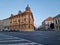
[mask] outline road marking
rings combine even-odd
[[[42,44],[40,44],[30,41],[29,40],[21,39],[21,40],[8,40],[8,41],[6,40],[5,41],[0,41],[0,43],[5,43],[6,45],[42,45]],[[19,43],[18,44],[16,44],[19,41]],[[10,44],[8,44],[8,42],[10,42]],[[16,43],[13,43],[14,42],[16,41]],[[26,41],[25,43],[24,41]],[[22,42],[21,44],[20,42]],[[12,42],[13,44],[11,44]],[[7,43],[7,44],[6,44]]]
[[[8,42],[19,41],[26,41],[23,39],[19,40],[15,40],[11,39],[13,40],[1,40],[0,43],[3,42]]]
[[[35,42],[33,42],[29,40],[24,39],[17,37],[7,35],[3,34],[2,33],[2,37],[4,38],[0,39],[0,45],[41,45],[43,44],[39,44]],[[6,36],[5,38],[3,37]]]
[[[0,44],[3,45],[41,45],[43,44],[38,44],[32,43],[28,44],[30,43],[21,43],[19,44]]]

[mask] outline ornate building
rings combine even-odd
[[[34,31],[34,20],[33,15],[30,9],[29,5],[28,4],[24,12],[19,11],[17,15],[15,15],[11,14],[10,21],[10,28],[11,30],[15,30],[26,31]]]

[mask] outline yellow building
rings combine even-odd
[[[11,30],[15,30],[26,31],[34,31],[34,20],[33,15],[30,9],[29,5],[28,4],[24,12],[19,11],[17,15],[15,15],[11,14],[10,21],[10,28]]]

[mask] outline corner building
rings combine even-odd
[[[15,30],[26,31],[34,31],[34,20],[33,15],[30,9],[29,5],[28,4],[24,12],[19,11],[17,15],[13,15],[12,13],[10,19],[9,17],[10,21],[10,28],[11,30]]]

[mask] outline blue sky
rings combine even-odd
[[[26,10],[25,9],[27,5],[28,3],[30,7],[34,17],[34,24],[36,27],[40,26],[42,21],[48,17],[50,16],[53,17],[59,14],[60,14],[60,0],[0,0],[0,20],[10,17],[11,13],[13,14],[17,14],[20,9],[22,12]]]

